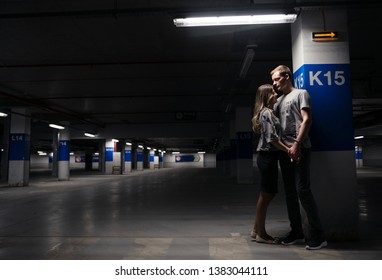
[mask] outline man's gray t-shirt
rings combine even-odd
[[[301,110],[304,108],[309,108],[311,111],[311,99],[309,94],[306,90],[302,89],[293,89],[289,94],[279,97],[274,107],[274,111],[277,117],[279,118],[282,130],[282,134],[281,139],[286,145],[291,146],[296,138],[298,134],[302,121]],[[311,143],[308,135],[301,141],[301,147],[306,148],[311,148]]]

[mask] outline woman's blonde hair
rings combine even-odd
[[[260,115],[260,112],[265,108],[269,108],[270,102],[273,96],[273,86],[270,84],[264,84],[260,86],[259,86],[256,93],[255,104],[254,103],[252,122],[252,127],[253,131],[257,133],[261,133],[260,121],[259,119]]]

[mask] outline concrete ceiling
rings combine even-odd
[[[382,5],[377,1],[244,1],[232,0],[220,1],[208,0],[178,1],[162,0],[153,1],[55,0],[19,1],[0,1],[0,110],[7,112],[16,107],[27,107],[32,120],[32,149],[50,149],[52,141],[52,130],[47,123],[70,123],[72,139],[75,147],[91,146],[93,142],[82,140],[84,131],[95,133],[99,139],[112,138],[125,139],[168,150],[200,150],[213,151],[221,140],[224,122],[232,118],[235,108],[252,106],[257,86],[269,80],[269,71],[277,64],[292,65],[290,25],[234,26],[218,27],[176,28],[172,21],[174,16],[213,11],[264,9],[334,8],[347,9],[349,16],[349,35],[355,128],[376,135],[382,135],[380,127],[382,105],[380,84],[382,76],[381,57],[377,42],[381,41],[381,24],[379,18]],[[246,77],[239,77],[240,68],[248,45],[255,45],[255,56]]]

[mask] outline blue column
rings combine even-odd
[[[293,58],[293,67],[295,87],[307,89],[311,96],[312,102],[312,113],[313,121],[310,135],[312,143],[312,152],[311,175],[312,190],[315,195],[324,226],[330,239],[358,239],[358,212],[356,174],[354,155],[354,143],[352,121],[352,102],[349,53],[347,33],[347,20],[346,11],[325,9],[324,15],[321,10],[307,11],[303,10],[298,19],[292,26]],[[323,31],[323,16],[326,23],[326,30],[337,31],[340,37],[338,41],[322,42],[312,42],[312,32]]]
[[[11,118],[9,140],[9,159],[8,182],[8,186],[25,186],[29,185],[29,177],[30,155],[30,117],[28,117],[28,111],[25,109],[14,109],[11,114]]]

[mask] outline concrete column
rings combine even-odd
[[[158,157],[159,163],[159,168],[164,168],[163,160],[163,156],[164,152],[162,150],[161,153],[160,151],[158,155],[159,159]]]
[[[91,171],[93,168],[93,151],[89,149],[85,151],[85,170],[87,171]]]
[[[8,170],[9,164],[8,160],[9,156],[9,151],[10,121],[10,116],[9,116],[3,119],[3,136],[1,148],[0,152],[1,156],[1,174],[0,176],[1,182],[7,182],[8,180]]]
[[[132,171],[132,146],[130,145],[125,145],[125,149],[124,154],[125,154],[124,159],[124,172],[127,173],[131,173]]]
[[[120,174],[124,174],[125,172],[125,157],[126,141],[124,139],[120,139],[118,143],[118,150],[120,153],[120,168],[121,166]]]
[[[225,122],[221,124],[222,133],[223,133],[221,141],[218,146],[217,150],[216,159],[216,166],[219,171],[226,175],[230,175],[230,168],[231,164],[230,160],[230,129],[229,122]]]
[[[98,168],[100,172],[105,173],[106,168],[104,167],[106,166],[105,161],[105,156],[106,144],[105,140],[100,140],[99,145],[99,155],[98,164],[99,162]]]
[[[349,53],[346,10],[327,9],[323,11],[319,10],[303,10],[298,19],[292,26],[293,58],[293,67],[295,87],[307,89],[312,99],[312,110],[313,122],[310,135],[312,144],[311,183],[327,235],[328,239],[351,240],[358,238],[358,212],[356,174],[354,155],[354,143],[352,121],[352,102]],[[328,42],[318,42],[312,41],[312,32],[323,31],[337,31],[340,39]]]
[[[230,177],[232,178],[236,178],[237,176],[237,138],[236,133],[235,120],[231,120],[229,123],[229,134],[230,140],[229,153],[230,162],[229,166],[230,170]]]
[[[28,115],[28,110],[23,108],[14,109],[11,114],[9,142],[9,159],[8,182],[8,186],[28,186],[29,182],[30,160],[30,118]]]
[[[112,174],[113,172],[113,159],[114,147],[114,143],[113,139],[106,139],[105,144],[105,174]]]
[[[50,155],[50,163],[52,174],[53,177],[57,178],[58,176],[58,138],[59,136],[57,130],[53,130],[52,135],[52,151]]]
[[[139,171],[143,171],[143,150],[142,146],[138,146],[136,150],[137,156],[137,170]]]
[[[70,128],[66,125],[65,129],[58,131],[58,180],[61,181],[68,181],[70,177]]]
[[[363,151],[362,146],[356,146],[355,149],[356,166],[358,168],[363,167]]]
[[[253,152],[252,145],[252,140],[251,119],[251,108],[244,107],[240,107],[236,109],[236,120],[235,124],[236,130],[236,170],[237,182],[240,184],[253,184],[254,182]]]
[[[154,169],[154,163],[155,165],[154,160],[154,153],[156,153],[152,150],[150,150],[149,153],[149,167],[150,169]]]

